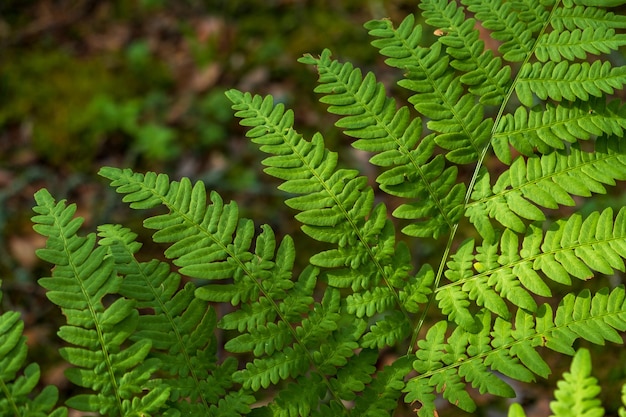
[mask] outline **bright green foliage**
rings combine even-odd
[[[605,415],[605,411],[601,405],[598,395],[601,389],[596,378],[591,376],[592,366],[591,356],[588,349],[581,348],[575,354],[572,361],[570,371],[564,373],[562,378],[557,383],[557,389],[554,394],[556,399],[549,404],[552,411],[551,417],[581,416],[590,417],[600,417]],[[526,417],[525,413],[519,404],[515,404],[509,410],[508,417]]]
[[[320,101],[330,104],[329,111],[344,117],[335,124],[345,129],[345,134],[359,139],[352,144],[355,148],[379,154],[371,159],[372,164],[388,168],[377,179],[381,189],[392,195],[415,200],[410,203],[400,205],[393,213],[397,218],[420,220],[402,230],[412,236],[437,237],[451,229],[460,216],[465,188],[463,184],[455,184],[457,173],[456,167],[446,167],[442,155],[432,158],[435,145],[434,136],[428,136],[419,143],[422,127],[420,118],[411,118],[407,106],[397,109],[395,100],[386,96],[383,84],[375,82],[374,74],[370,73],[363,78],[359,69],[354,69],[350,63],[343,64],[330,60],[330,51],[325,50],[318,60],[308,56],[300,61],[316,65],[320,75],[320,86],[314,91],[325,94]]]
[[[52,411],[58,401],[58,389],[54,386],[47,386],[33,398],[32,394],[39,382],[40,374],[40,367],[35,363],[31,363],[24,367],[27,353],[26,339],[23,335],[24,324],[18,312],[9,311],[0,315],[0,415],[7,416],[13,415],[27,417],[62,417],[68,415],[67,409],[63,406]]]
[[[397,27],[385,18],[364,25],[389,66],[399,69],[398,85],[408,91],[408,105],[388,96],[385,85],[372,74],[333,59],[329,50],[300,59],[319,72],[317,92],[355,148],[368,153],[377,173],[375,186],[356,169],[343,166],[337,153],[328,148],[319,132],[307,140],[294,128],[294,113],[272,98],[231,90],[226,93],[249,138],[265,155],[265,172],[281,181],[279,186],[306,236],[299,242],[288,236],[278,239],[271,227],[240,217],[237,204],[186,178],[173,181],[166,175],[106,167],[99,171],[135,210],[148,210],[143,226],[153,231],[153,241],[166,245],[164,260],[138,261],[141,245],[132,231],[116,224],[99,226],[99,235],[76,236],[82,221],[73,217],[75,208],[54,200],[45,190],[36,193],[35,228],[49,240],[38,256],[56,266],[51,277],[39,280],[69,321],[58,333],[68,344],[61,353],[70,363],[69,380],[91,391],[71,398],[68,406],[109,415],[391,416],[403,401],[423,417],[437,415],[437,395],[468,413],[477,409],[468,387],[503,398],[516,396],[508,380],[530,383],[553,372],[543,352],[575,356],[571,371],[558,387],[552,408],[556,416],[565,410],[594,415],[602,411],[595,399],[598,383],[590,377],[589,351],[574,349],[579,340],[592,344],[622,343],[626,325],[626,294],[623,286],[587,286],[594,278],[623,274],[626,269],[626,208],[587,206],[584,214],[562,215],[562,207],[574,207],[626,180],[626,109],[612,95],[626,84],[626,69],[606,57],[625,45],[626,19],[593,0],[425,1],[419,4],[425,24],[409,14]],[[25,348],[16,316],[6,312],[0,361]],[[441,239],[439,263],[431,265],[416,255],[415,246]],[[298,250],[310,238],[324,249],[297,263]],[[19,359],[2,380],[13,381],[24,360]],[[525,412],[516,404],[509,415],[522,416]],[[27,367],[26,378],[35,380],[35,368]],[[557,290],[566,294],[558,300],[550,299]]]
[[[591,417],[600,417],[605,415],[604,410],[600,405],[600,401],[597,397],[600,391],[600,388],[597,383],[597,379],[591,376],[592,363],[589,351],[585,349],[580,349],[573,358],[570,371],[563,374],[563,379],[556,384],[558,388],[555,392],[555,401],[550,403],[550,407],[555,417],[571,415],[573,413],[580,416]]]
[[[172,407],[180,410],[183,414],[208,415],[225,391],[233,386],[230,376],[237,367],[233,360],[227,360],[220,369],[216,365],[217,342],[213,333],[216,325],[215,311],[208,307],[208,303],[194,296],[195,286],[189,282],[179,292],[181,278],[179,274],[172,272],[168,264],[154,260],[147,262],[138,262],[134,256],[142,245],[135,241],[136,234],[118,225],[104,225],[99,227],[101,240],[99,244],[108,248],[110,253],[115,260],[117,271],[125,276],[119,291],[120,295],[137,301],[136,308],[151,310],[152,314],[141,315],[135,332],[130,338],[137,341],[145,339],[150,340],[153,347],[150,356],[160,359],[160,371],[165,372],[163,382],[169,389]]]
[[[73,217],[76,210],[75,205],[66,205],[65,201],[56,203],[46,190],[41,190],[34,195],[37,203],[33,210],[38,214],[33,217],[35,230],[48,238],[46,248],[37,251],[38,256],[56,265],[51,277],[41,278],[38,283],[48,290],[47,297],[60,307],[67,319],[67,325],[60,328],[57,335],[72,346],[63,347],[60,352],[64,359],[76,367],[68,369],[66,375],[71,382],[79,386],[93,390],[93,393],[79,394],[67,401],[68,406],[81,410],[108,415],[150,415],[157,410],[170,393],[162,385],[148,391],[146,384],[158,367],[158,360],[145,358],[153,345],[150,340],[144,338],[126,346],[127,339],[135,330],[139,319],[134,300],[118,298],[108,306],[102,302],[106,295],[118,293],[121,281],[115,270],[113,258],[106,256],[106,247],[94,247],[96,237],[93,233],[84,238],[75,235],[82,223],[82,219]]]

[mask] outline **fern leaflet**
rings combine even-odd
[[[168,397],[169,390],[159,385],[151,390],[147,387],[148,380],[159,367],[158,359],[145,359],[151,347],[151,342],[145,339],[123,346],[137,326],[138,314],[133,301],[125,298],[118,298],[106,307],[102,299],[109,294],[117,294],[121,283],[120,277],[116,274],[112,258],[107,257],[105,247],[94,248],[96,237],[93,233],[84,238],[75,235],[82,223],[82,219],[73,217],[76,207],[62,201],[57,204],[45,189],[34,194],[37,204],[33,209],[37,214],[33,218],[35,230],[47,238],[46,248],[36,251],[39,257],[56,265],[51,277],[41,278],[38,283],[48,290],[47,297],[62,309],[68,324],[60,328],[58,335],[71,345],[61,349],[60,353],[67,361],[76,366],[65,371],[69,380],[79,386],[91,389],[95,393],[79,394],[67,400],[68,406],[85,411],[116,415],[142,414],[147,416],[157,411]]]
[[[58,388],[49,384],[34,396],[32,394],[40,380],[40,367],[35,363],[31,363],[25,366],[27,351],[26,339],[23,335],[24,323],[20,318],[20,313],[13,311],[9,311],[0,315],[0,360],[0,415],[31,416],[67,417],[69,411],[64,407],[55,408],[59,395]]]

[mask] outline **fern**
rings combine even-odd
[[[194,297],[195,285],[188,283],[178,291],[181,279],[179,274],[171,272],[168,264],[154,260],[147,262],[138,262],[134,256],[142,245],[135,241],[136,235],[128,229],[117,225],[104,225],[99,227],[100,245],[107,247],[115,261],[118,273],[125,275],[119,291],[120,295],[137,301],[136,308],[141,309],[150,309],[153,314],[140,315],[135,333],[131,336],[132,340],[150,340],[153,348],[149,356],[159,359],[161,365],[160,370],[165,373],[164,383],[169,387],[171,407],[188,414],[208,414],[212,407],[233,384],[230,375],[236,368],[234,361],[227,361],[218,368],[215,359],[217,343],[213,334],[216,324],[216,315],[214,310],[208,307],[208,303]],[[191,404],[179,399],[192,399]]]
[[[556,416],[569,409],[593,415],[603,412],[596,398],[598,382],[590,377],[590,353],[579,344],[621,344],[626,327],[626,293],[623,286],[587,285],[592,279],[626,272],[626,208],[586,206],[585,214],[574,212],[581,204],[626,180],[626,107],[614,96],[626,83],[626,69],[608,58],[626,44],[626,17],[607,9],[622,2],[523,0],[497,2],[428,0],[420,2],[422,21],[410,14],[396,26],[386,18],[364,24],[387,65],[400,71],[398,85],[408,91],[408,104],[390,97],[377,76],[335,59],[329,50],[299,60],[315,68],[320,78],[316,91],[354,147],[368,153],[377,173],[374,186],[358,169],[345,167],[317,132],[309,140],[296,131],[293,112],[272,98],[231,90],[226,93],[249,138],[265,154],[264,171],[276,179],[306,238],[324,244],[323,250],[297,262],[302,242],[287,235],[279,239],[271,227],[240,216],[238,205],[188,179],[171,180],[167,175],[108,167],[99,170],[132,209],[147,211],[144,225],[165,248],[163,259],[143,262],[136,233],[120,225],[103,225],[85,237],[78,236],[82,221],[74,216],[75,206],[55,201],[45,189],[36,193],[35,229],[49,240],[38,256],[54,265],[52,276],[39,281],[68,320],[58,333],[67,344],[60,353],[71,365],[67,378],[86,390],[66,401],[69,407],[106,415],[391,416],[404,403],[420,416],[439,415],[439,396],[468,413],[477,409],[470,389],[500,397],[516,396],[508,380],[531,383],[554,372],[544,352],[574,356],[571,370],[559,384],[551,407]],[[57,408],[54,387],[33,398],[25,396],[38,379],[37,365],[24,366],[25,345],[17,313],[0,315],[1,406],[19,416],[26,408],[65,416],[66,408]],[[414,254],[416,245],[441,241],[440,258],[432,265]],[[489,51],[479,25],[498,47]],[[522,407],[514,404],[509,415],[524,415]],[[574,213],[562,216],[564,206]]]
[[[600,390],[597,379],[591,376],[592,363],[589,350],[583,348],[577,351],[572,361],[570,371],[564,373],[562,379],[558,381],[558,387],[555,393],[555,400],[550,403],[550,408],[556,417],[573,415],[588,416],[604,416],[605,412],[598,397]],[[526,415],[521,407],[516,405],[509,410],[509,417],[525,417]]]
[[[59,417],[68,416],[66,407],[54,408],[58,400],[58,389],[54,386],[47,386],[34,396],[31,395],[40,381],[40,367],[35,363],[30,363],[24,367],[27,353],[26,339],[23,335],[24,325],[17,312],[9,311],[0,315],[0,371],[0,414],[7,415],[38,417],[42,416]]]
[[[114,268],[112,258],[106,256],[104,247],[95,248],[95,233],[83,238],[75,235],[83,220],[72,217],[76,209],[74,205],[67,206],[63,200],[57,204],[46,190],[41,190],[35,196],[38,205],[33,209],[37,214],[33,218],[35,230],[48,238],[46,249],[38,249],[38,256],[56,265],[52,277],[41,278],[38,283],[48,290],[47,297],[60,307],[67,319],[67,325],[59,328],[58,336],[73,346],[63,347],[60,352],[64,359],[75,366],[66,373],[69,380],[79,386],[90,389],[93,393],[78,394],[67,401],[68,406],[81,410],[108,415],[148,415],[158,409],[168,394],[168,390],[160,386],[148,391],[144,386],[158,367],[157,360],[145,359],[152,346],[150,339],[142,339],[127,346],[122,346],[137,326],[138,314],[132,299],[118,298],[111,305],[105,306],[102,299],[107,295],[118,293],[121,281]]]

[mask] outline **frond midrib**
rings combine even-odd
[[[96,330],[98,338],[98,342],[101,348],[106,365],[107,373],[112,386],[116,401],[116,405],[120,416],[124,414],[123,407],[123,401],[121,397],[119,388],[115,374],[113,365],[107,345],[104,339],[104,333],[99,321],[96,310],[91,302],[91,297],[84,285],[83,280],[79,278],[81,269],[73,260],[73,253],[69,249],[69,241],[71,237],[66,237],[64,232],[59,234],[63,242],[63,249],[66,255],[74,277],[80,286],[81,292],[86,302]],[[57,226],[59,231],[63,230],[62,224]],[[55,215],[55,223],[59,220]],[[81,239],[75,236],[75,238]],[[69,311],[67,314],[71,314]]]
[[[524,258],[520,256],[520,259],[516,261],[490,270],[475,274],[470,277],[461,279],[441,286],[434,291],[436,293],[444,289],[466,284],[476,281],[483,277],[488,277],[501,271],[505,271],[527,262],[532,262],[543,257],[547,257],[552,256],[560,252],[570,251],[574,251],[579,248],[589,247],[600,244],[609,244],[614,241],[623,241],[625,236],[613,236],[609,238],[587,242],[573,244],[568,246],[558,248],[553,250],[547,251],[543,249],[537,254]]]

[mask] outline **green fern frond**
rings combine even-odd
[[[557,104],[548,102],[545,106],[537,105],[528,110],[523,107],[518,107],[514,114],[507,114],[503,116],[493,137],[492,142],[493,148],[499,160],[509,165],[512,159],[510,145],[523,155],[530,156],[535,153],[535,149],[543,154],[549,153],[554,149],[565,149],[566,142],[573,143],[579,140],[585,140],[604,135],[614,135],[622,138],[626,129],[626,108],[617,99],[608,103],[603,99],[592,99],[588,102],[564,102]]]
[[[555,31],[561,32],[565,29],[572,31],[579,29],[583,30],[588,28],[599,29],[607,28],[620,29],[626,28],[626,16],[622,15],[616,15],[615,13],[596,7],[586,7],[582,5],[566,7],[560,6],[555,8],[551,21],[551,24]]]
[[[499,2],[476,0],[464,0],[463,2],[481,23],[484,28],[490,30],[490,36],[494,39],[502,42],[498,49],[505,61],[516,62],[524,61],[534,51],[535,33],[541,31],[549,17],[549,13],[544,7],[542,2],[538,0],[530,0],[507,2]]]
[[[310,310],[313,292],[319,271],[314,267],[305,268],[296,282],[291,279],[295,256],[294,243],[288,235],[278,246],[273,231],[265,225],[255,241],[252,222],[238,217],[236,206],[232,203],[225,205],[217,193],[211,193],[211,204],[207,205],[203,185],[199,183],[192,187],[188,180],[169,182],[169,178],[149,173],[145,175],[109,168],[101,171],[122,192],[127,193],[125,200],[142,208],[151,208],[160,203],[169,209],[169,213],[148,218],[144,223],[147,227],[155,229],[154,240],[173,244],[164,253],[181,267],[180,271],[195,277],[223,282],[225,278],[232,278],[232,282],[205,285],[195,290],[195,296],[205,301],[229,301],[234,305],[242,304],[242,309],[224,315],[218,326],[229,329],[238,329],[243,332],[226,343],[225,348],[234,353],[252,352],[257,358],[246,364],[245,368],[233,373],[232,380],[242,385],[244,391],[258,391],[285,380],[296,380],[312,369],[321,375],[319,391],[330,392],[337,402],[342,398],[328,379],[337,373],[338,369],[346,365],[359,346],[357,342],[367,327],[363,320],[338,324],[344,318],[339,313],[341,306],[338,290],[329,287],[320,303],[316,303]],[[312,409],[318,409],[318,404],[311,404]]]
[[[366,183],[365,178],[358,176],[357,171],[337,168],[337,155],[327,150],[320,135],[316,133],[311,142],[304,140],[293,128],[293,113],[285,110],[281,104],[274,106],[271,97],[263,98],[231,90],[228,94],[238,117],[242,118],[241,124],[252,128],[246,133],[263,151],[272,155],[264,160],[267,173],[285,181],[279,188],[287,192],[300,195],[287,200],[286,204],[300,211],[295,217],[304,224],[301,229],[316,240],[336,244],[337,248],[321,252],[311,257],[311,264],[327,269],[325,276],[332,287],[345,288],[351,287],[353,291],[368,290],[377,286],[386,287],[385,293],[394,296],[395,304],[403,313],[405,322],[409,322],[408,308],[414,308],[414,304],[406,307],[398,295],[412,280],[407,275],[411,267],[410,255],[406,247],[396,243],[393,225],[387,218],[385,205],[379,205],[373,208],[373,191]]]
[[[376,178],[380,188],[389,194],[415,200],[400,206],[392,213],[399,218],[414,220],[413,224],[404,228],[403,232],[413,236],[431,236],[435,238],[449,231],[461,215],[465,186],[456,182],[457,168],[446,167],[441,156],[433,157],[434,144],[432,135],[420,141],[421,122],[419,118],[411,119],[408,108],[404,107],[397,109],[394,100],[386,96],[384,86],[376,82],[373,74],[369,73],[363,78],[360,69],[354,69],[350,63],[342,64],[330,59],[330,51],[325,50],[318,59],[308,55],[299,61],[316,66],[320,76],[315,92],[324,94],[320,101],[329,104],[328,112],[344,116],[335,124],[345,129],[345,133],[358,139],[352,145],[358,149],[378,153],[370,161],[374,164],[388,169]]]
[[[321,135],[315,134],[310,142],[303,139],[293,128],[293,112],[285,110],[282,104],[274,105],[272,97],[262,98],[232,90],[227,93],[242,124],[252,128],[245,134],[260,146],[261,151],[274,155],[263,160],[266,173],[284,181],[279,187],[282,191],[300,195],[286,200],[286,204],[301,212],[296,215],[296,219],[303,223],[302,230],[315,239],[323,242],[336,243],[340,248],[361,241],[366,251],[371,243],[367,242],[363,228],[366,217],[372,212],[373,192],[367,185],[366,177],[358,176],[357,170],[337,169],[337,154],[326,149]],[[368,226],[380,229],[384,224],[384,208],[378,217],[380,220]],[[373,240],[377,233],[373,233],[369,240]],[[351,261],[338,258],[339,262]]]
[[[537,347],[542,346],[571,355],[575,353],[573,343],[580,338],[602,345],[607,341],[623,343],[618,332],[626,331],[626,300],[623,286],[610,291],[605,288],[593,295],[586,289],[577,296],[570,294],[564,298],[554,313],[548,304],[543,304],[534,315],[523,309],[518,309],[513,323],[497,316],[493,323],[489,314],[480,313],[477,317],[481,324],[479,332],[469,333],[461,327],[456,327],[448,337],[448,323],[442,320],[430,328],[424,339],[419,342],[412,368],[419,374],[408,381],[405,389],[407,402],[419,402],[418,415],[422,416],[432,415],[435,411],[435,392],[439,392],[450,402],[469,412],[475,411],[475,404],[467,393],[466,385],[470,384],[482,391],[505,397],[514,397],[514,391],[502,380],[494,375],[493,370],[520,381],[533,381],[536,374],[546,378],[550,372],[550,368],[537,351]]]
[[[377,373],[371,384],[366,387],[362,395],[355,399],[355,405],[351,413],[356,416],[375,417],[382,415],[387,415],[395,410],[405,384],[404,380],[411,370],[411,361],[409,357],[405,356],[397,359],[391,365],[387,365]]]
[[[463,9],[443,2],[425,2],[420,4],[427,24],[436,28],[435,33],[439,37],[437,41],[446,46],[446,53],[453,58],[449,64],[457,70],[463,72],[460,78],[461,82],[469,87],[469,92],[478,97],[481,104],[488,105],[500,105],[506,95],[510,77],[510,67],[506,66],[503,67],[501,58],[494,56],[492,51],[485,49],[485,44],[480,38],[480,34],[476,27],[476,19],[463,17]]]
[[[67,401],[68,406],[84,411],[123,416],[134,413],[147,415],[157,412],[169,395],[169,390],[159,386],[149,390],[146,385],[149,378],[159,367],[158,359],[145,359],[151,347],[151,342],[145,339],[129,344],[125,343],[137,326],[138,314],[133,301],[125,298],[118,298],[106,307],[102,300],[106,295],[117,294],[121,284],[121,278],[116,274],[113,259],[106,256],[106,247],[94,248],[96,236],[92,233],[85,237],[75,235],[82,223],[82,219],[73,217],[76,207],[62,201],[57,204],[47,190],[43,189],[34,194],[37,205],[33,209],[37,214],[33,217],[34,229],[47,238],[46,248],[36,251],[39,257],[56,265],[51,277],[41,278],[38,283],[48,290],[47,297],[61,308],[68,324],[60,328],[58,336],[71,345],[60,349],[61,356],[76,367],[67,369],[66,375],[70,381],[79,386],[91,389],[94,393],[78,394]]]
[[[31,417],[67,417],[69,411],[64,407],[56,408],[59,395],[57,387],[48,385],[34,395],[40,382],[40,367],[35,363],[26,364],[27,348],[26,339],[23,335],[24,323],[20,318],[20,314],[15,311],[9,311],[0,315],[0,374],[0,415]]]
[[[517,82],[515,86],[515,91],[521,103],[529,107],[534,104],[533,94],[542,100],[551,99],[559,102],[563,100],[574,101],[578,99],[586,101],[593,97],[601,97],[605,94],[613,94],[615,90],[621,91],[626,81],[626,67],[622,66],[614,67],[607,61],[596,60],[591,64],[587,62],[577,63],[571,63],[564,61],[557,63],[550,61],[543,63],[527,63],[523,65],[517,77]]]
[[[588,197],[595,193],[606,194],[606,186],[614,186],[617,180],[626,180],[626,147],[623,141],[618,141],[602,136],[595,143],[595,152],[583,151],[578,143],[573,144],[566,150],[525,158],[520,157],[515,160],[508,170],[502,173],[495,184],[491,187],[489,174],[485,171],[481,173],[472,194],[472,201],[467,206],[465,213],[486,241],[493,241],[496,233],[489,219],[494,218],[505,227],[518,233],[524,233],[526,229],[526,221],[545,221],[545,215],[539,207],[557,209],[560,205],[573,206],[575,202],[572,196]]]
[[[557,383],[557,389],[555,392],[555,400],[550,402],[550,408],[553,412],[552,417],[564,417],[574,415],[579,416],[600,417],[605,415],[605,410],[601,406],[601,402],[598,397],[600,390],[597,379],[591,376],[592,364],[590,353],[588,349],[582,348],[577,350],[573,358],[569,372],[565,372],[562,377]],[[508,417],[526,417],[526,414],[519,403],[513,403],[509,409]]]
[[[257,269],[261,264],[253,262],[253,254],[249,252],[254,233],[254,225],[248,220],[239,220],[237,205],[233,202],[225,204],[220,196],[214,192],[210,194],[208,203],[204,184],[199,182],[192,186],[191,182],[185,178],[180,181],[172,181],[164,174],[157,175],[150,172],[144,175],[127,170],[121,170],[113,168],[102,168],[99,174],[111,180],[111,184],[120,193],[126,194],[123,199],[133,208],[147,209],[163,205],[170,213],[149,217],[143,224],[148,228],[156,230],[153,237],[156,242],[171,243],[165,252],[166,257],[173,259],[182,274],[196,278],[215,280],[237,277],[243,279],[253,277],[252,268]],[[249,289],[239,295],[241,300],[255,298],[260,287],[253,282],[248,281]],[[239,300],[233,299],[233,304],[238,304]]]
[[[72,365],[67,378],[86,390],[66,402],[71,407],[105,415],[312,416],[378,416],[394,414],[402,397],[421,416],[436,416],[439,396],[468,413],[477,410],[471,391],[503,397],[516,396],[508,380],[528,382],[551,375],[551,364],[541,355],[546,349],[573,356],[579,339],[595,344],[622,343],[626,325],[626,293],[623,286],[570,293],[557,302],[539,303],[559,287],[626,270],[626,208],[599,210],[553,220],[556,211],[626,180],[626,106],[608,96],[624,89],[626,69],[606,57],[626,44],[626,18],[599,8],[623,4],[624,0],[421,1],[424,25],[411,15],[395,27],[388,19],[371,21],[365,26],[388,65],[401,70],[399,85],[409,91],[408,107],[389,97],[375,75],[332,59],[327,49],[318,56],[306,55],[299,61],[316,67],[319,75],[318,94],[357,149],[372,153],[369,162],[379,168],[378,189],[393,197],[394,212],[376,201],[374,189],[357,169],[344,168],[318,132],[308,141],[294,129],[294,113],[273,99],[230,90],[226,94],[252,142],[265,154],[265,173],[276,177],[307,238],[327,246],[301,267],[297,262],[299,239],[277,237],[271,227],[240,217],[238,205],[186,178],[174,182],[167,176],[106,167],[99,171],[134,209],[149,210],[144,226],[153,231],[154,242],[166,244],[165,261],[140,262],[138,236],[122,226],[105,225],[83,238],[77,235],[82,222],[65,202],[56,203],[45,190],[36,194],[35,229],[49,240],[37,255],[55,265],[52,276],[40,279],[49,299],[60,306],[68,321],[58,334],[67,344],[60,353]],[[54,408],[50,388],[30,403],[25,393],[39,380],[37,365],[24,366],[25,344],[17,315],[0,315],[0,405],[12,411],[24,404]],[[589,380],[589,354],[580,350],[552,408],[598,413],[594,380]],[[415,238],[442,238],[442,245],[426,255]],[[520,406],[513,406],[510,415],[524,415]],[[443,316],[433,321],[431,307]],[[437,256],[439,268],[428,265]]]
[[[600,389],[598,384],[598,380],[591,375],[592,364],[589,350],[585,349],[579,349],[574,356],[571,365],[569,372],[565,372],[561,380],[557,382],[557,389],[555,392],[555,401],[550,402],[550,408],[554,414],[554,417],[563,417],[573,415],[593,417],[600,417],[605,415],[604,409],[601,406],[601,402],[598,396]]]
[[[571,31],[554,31],[544,35],[539,39],[535,53],[538,60],[542,62],[550,61],[559,62],[563,59],[570,61],[587,59],[587,54],[599,55],[611,53],[626,44],[626,35],[622,34],[616,34],[614,29],[605,27],[595,28],[588,27],[583,30],[579,29],[575,29]]]
[[[624,259],[626,255],[626,209],[621,209],[614,220],[612,208],[607,208],[601,213],[595,212],[584,219],[578,213],[565,220],[559,220],[544,233],[539,227],[531,224],[521,243],[517,234],[509,229],[504,231],[498,244],[485,243],[477,249],[478,253],[474,254],[472,240],[466,241],[452,257],[446,277],[453,282],[436,288],[436,297],[443,312],[460,325],[469,330],[477,328],[473,316],[470,300],[504,318],[509,317],[508,309],[503,301],[504,298],[522,309],[534,311],[537,306],[530,293],[542,296],[551,296],[551,292],[542,275],[557,283],[571,285],[571,276],[583,280],[591,278],[594,271],[611,275],[615,270],[624,271]]]
[[[274,401],[270,404],[268,416],[277,417],[290,417],[315,415],[316,407],[324,396],[326,392],[321,376],[317,374],[313,374],[309,376],[302,376],[297,378],[296,382],[288,385],[280,391]]]

